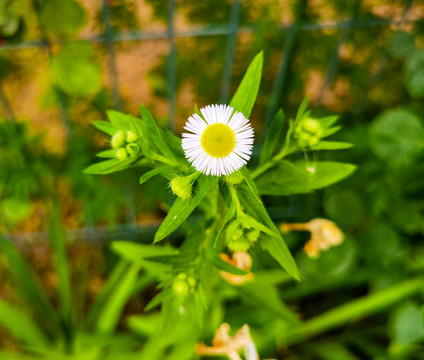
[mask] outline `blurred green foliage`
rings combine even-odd
[[[16,1],[4,0],[0,2],[0,35],[2,43],[9,45],[40,39],[47,40],[49,63],[46,75],[48,86],[41,95],[45,107],[67,114],[69,131],[65,153],[57,155],[50,152],[43,136],[34,136],[31,121],[0,121],[0,229],[14,232],[22,228],[22,221],[32,217],[35,201],[42,201],[53,215],[48,224],[58,284],[54,293],[44,291],[22,256],[8,241],[2,241],[1,268],[12,277],[15,290],[12,305],[4,299],[0,303],[0,321],[17,341],[5,346],[23,354],[31,347],[38,347],[40,357],[55,359],[131,359],[135,356],[148,359],[191,359],[198,337],[210,344],[214,332],[224,319],[235,329],[248,322],[262,358],[313,359],[421,359],[424,351],[422,273],[424,269],[423,226],[424,207],[423,166],[424,86],[423,19],[404,29],[394,29],[387,26],[353,26],[347,33],[321,103],[317,100],[343,29],[321,29],[297,32],[292,51],[282,55],[289,65],[279,103],[286,113],[270,128],[280,134],[279,141],[267,140],[255,161],[261,164],[275,154],[289,128],[289,123],[305,93],[313,91],[313,115],[323,117],[337,109],[341,114],[342,131],[333,136],[337,143],[352,143],[354,147],[334,155],[308,148],[296,160],[316,166],[325,165],[327,174],[338,176],[331,165],[335,160],[358,165],[356,172],[347,180],[310,194],[271,198],[270,193],[284,195],[289,192],[284,185],[290,174],[301,183],[306,172],[301,168],[281,163],[278,168],[288,176],[259,177],[258,182],[264,201],[276,221],[306,221],[315,217],[326,217],[336,222],[347,235],[344,243],[311,260],[301,249],[306,239],[303,233],[284,236],[299,268],[302,282],[293,282],[263,250],[254,251],[255,282],[241,287],[230,286],[215,274],[211,277],[213,292],[204,295],[213,299],[203,328],[189,317],[168,317],[156,311],[141,313],[127,305],[136,297],[144,306],[157,294],[153,284],[161,283],[165,288],[180,273],[188,271],[184,263],[167,265],[157,261],[170,256],[171,246],[145,247],[123,242],[104,250],[109,262],[104,264],[108,279],[97,300],[89,307],[83,301],[85,293],[74,293],[73,263],[67,261],[65,240],[59,214],[65,205],[58,196],[59,179],[65,179],[70,185],[70,196],[80,204],[81,225],[111,225],[133,221],[135,215],[148,212],[156,214],[167,208],[170,192],[167,182],[149,173],[150,182],[138,185],[139,170],[96,177],[83,174],[81,170],[93,162],[93,153],[103,148],[88,121],[103,118],[105,110],[112,107],[112,92],[104,83],[103,57],[106,47],[79,39],[81,32],[94,17],[93,30],[105,31],[103,8],[99,7],[93,16],[83,1],[68,0]],[[309,2],[241,1],[239,24],[242,29],[252,27],[256,32],[238,35],[233,65],[232,90],[238,85],[251,58],[260,50],[264,50],[264,74],[258,100],[251,115],[257,129],[263,126],[287,33],[281,29],[282,16],[286,25],[295,20],[313,25],[329,15],[333,21],[353,16],[355,2],[333,0],[320,7]],[[216,102],[219,98],[227,41],[226,35],[177,39],[177,94],[182,95],[188,83],[198,104]],[[198,2],[178,2],[177,11],[185,25],[228,26],[232,1],[202,1]],[[109,3],[111,28],[115,32],[148,31],[149,23],[138,18],[137,2],[127,0]],[[0,48],[0,91],[27,74],[15,50],[10,52]],[[167,98],[166,55],[142,81],[147,82],[155,95],[152,104]],[[371,5],[396,8],[398,16],[409,2],[398,0],[362,4],[358,14],[359,20],[381,20]],[[167,2],[150,0],[153,21],[168,22]],[[201,317],[202,299],[198,298],[189,304],[193,318]],[[293,313],[300,316],[302,323],[296,330],[286,317]],[[171,243],[177,247],[181,239],[177,232]],[[9,359],[12,355],[5,349],[0,358]],[[183,112],[187,105],[183,102],[176,107]],[[201,223],[190,234],[195,239]],[[164,321],[170,325],[161,333]],[[30,356],[14,354],[16,359]],[[152,168],[145,164],[145,173]]]

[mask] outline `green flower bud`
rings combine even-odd
[[[309,147],[312,147],[318,144],[320,140],[319,137],[315,136],[314,136],[310,137],[310,138],[308,142]]]
[[[111,140],[111,144],[112,148],[117,149],[123,147],[125,144],[126,137],[124,131],[118,131],[112,136]]]
[[[249,242],[256,242],[258,239],[260,235],[260,231],[256,229],[252,229],[254,230],[249,231],[246,236]]]
[[[126,142],[129,143],[133,143],[137,141],[138,139],[138,135],[132,131],[127,131],[126,136]]]
[[[244,178],[240,171],[237,171],[233,173],[224,177],[225,181],[229,184],[234,185],[236,185],[240,183],[244,180]]]
[[[191,276],[190,275],[187,279],[187,283],[189,284],[191,292],[194,292],[196,287],[197,283],[196,279]]]
[[[248,250],[250,248],[250,244],[248,240],[244,237],[242,237],[236,240],[232,240],[229,242],[227,242],[227,245],[230,250],[235,251],[240,251],[244,252]]]
[[[131,143],[131,144],[126,145],[126,150],[131,157],[135,157],[136,156],[140,153],[140,149],[141,150],[139,145],[135,143]]]
[[[185,280],[179,279],[178,278],[173,282],[172,287],[173,290],[176,295],[182,297],[186,296],[189,292],[190,291],[190,287],[188,283]]]
[[[243,235],[243,230],[241,228],[237,228],[232,234],[231,238],[232,240],[236,240],[240,239]]]
[[[116,158],[120,160],[125,160],[128,156],[127,150],[124,148],[120,148],[116,150]]]
[[[298,125],[295,129],[294,133],[296,138],[297,137],[298,137],[302,131],[302,129],[301,125]]]
[[[193,181],[191,176],[186,176],[188,177],[175,177],[175,178],[171,180],[170,186],[173,193],[179,197],[185,200],[190,198],[192,194],[192,183]]]
[[[318,120],[311,118],[307,119],[302,122],[303,129],[307,132],[314,134],[318,133],[321,130],[321,126]]]
[[[252,228],[252,227],[247,221],[243,221],[242,223],[242,227],[245,229],[247,229],[247,230]]]
[[[177,279],[183,280],[187,279],[187,273],[186,273],[182,272],[184,273],[179,273],[177,277]]]
[[[298,138],[298,145],[303,148],[307,147],[309,143],[310,138],[311,136],[309,134],[305,133],[301,133]]]

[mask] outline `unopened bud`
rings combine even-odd
[[[176,177],[172,179],[170,185],[171,189],[175,195],[185,200],[190,198],[192,194],[192,185],[193,179],[189,176],[185,177]]]
[[[131,143],[126,146],[126,149],[129,155],[129,156],[133,157],[137,156],[140,152],[140,147],[139,145],[135,143]]]
[[[187,279],[187,282],[190,288],[190,292],[193,293],[194,293],[194,292],[196,288],[197,282],[195,278],[191,276],[190,275]]]
[[[318,144],[320,139],[316,136],[313,136],[309,138],[308,145],[310,147],[312,147]]]
[[[254,230],[249,231],[246,236],[248,240],[248,241],[252,242],[256,242],[258,239],[260,235],[260,231],[256,229],[252,229]]]
[[[126,139],[127,143],[133,143],[137,141],[138,139],[138,135],[132,131],[127,131],[126,135]]]
[[[111,140],[111,144],[112,148],[117,149],[118,149],[124,146],[125,145],[126,137],[124,131],[118,131],[112,136]]]
[[[248,240],[244,237],[242,237],[234,241],[233,239],[227,243],[228,248],[233,251],[238,251],[245,252],[250,248],[250,244]]]
[[[312,118],[308,118],[310,119],[307,119],[302,122],[303,128],[306,132],[308,132],[312,134],[315,134],[321,131],[321,126],[318,120]]]
[[[237,171],[233,173],[224,177],[225,181],[229,184],[234,185],[240,184],[243,180],[244,178],[241,172],[239,171]]]
[[[186,296],[189,292],[190,291],[190,287],[188,283],[184,280],[180,279],[177,278],[174,282],[172,286],[174,293],[179,296],[182,297]]]
[[[118,150],[117,148],[116,154],[116,158],[120,160],[125,160],[128,156],[127,150],[124,148],[119,148]]]
[[[308,146],[310,138],[310,135],[307,133],[300,133],[299,137],[298,138],[298,142],[299,146],[303,148]]]
[[[246,221],[244,221],[242,222],[242,226],[244,229],[248,229],[247,230],[252,228],[251,224]]]
[[[240,239],[243,235],[243,230],[241,228],[237,228],[239,229],[236,229],[233,233],[231,237],[232,240],[236,240]]]

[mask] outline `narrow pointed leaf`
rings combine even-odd
[[[258,92],[262,75],[263,57],[263,52],[260,52],[253,60],[249,66],[240,84],[229,105],[247,117],[249,117],[256,99]]]
[[[12,334],[27,345],[38,347],[44,347],[47,343],[45,336],[41,329],[29,318],[27,314],[1,299],[0,300],[0,324]]]
[[[95,127],[101,131],[102,131],[111,136],[112,136],[117,132],[117,128],[111,123],[106,121],[94,121],[93,124]]]
[[[282,138],[284,123],[284,113],[281,108],[277,113],[267,130],[266,136],[263,144],[260,151],[259,162],[261,165],[271,158],[278,148],[282,143]]]
[[[223,260],[217,252],[209,248],[205,248],[204,253],[205,251],[206,258],[220,270],[236,275],[245,275],[249,273],[245,271],[236,267],[229,263]]]
[[[290,275],[296,279],[299,279],[300,275],[295,262],[279,231],[269,216],[262,202],[259,202],[256,195],[252,191],[246,184],[242,183],[237,188],[238,193],[242,204],[245,208],[246,212],[263,224],[272,232],[273,236],[263,235],[259,241],[264,248],[268,251],[287,272]]]
[[[160,153],[167,157],[174,158],[174,154],[170,149],[168,145],[163,138],[161,130],[158,126],[150,113],[147,108],[143,105],[141,105],[140,110],[142,118],[142,125],[144,129],[145,136],[151,147],[156,149]]]

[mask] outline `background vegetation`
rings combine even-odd
[[[194,344],[182,341],[192,329],[168,341],[185,345],[170,349],[169,343],[159,346],[154,331],[160,320],[155,312],[141,316],[142,311],[155,294],[159,270],[124,260],[108,244],[115,239],[150,243],[172,199],[167,181],[158,178],[139,186],[140,171],[132,170],[100,177],[85,175],[81,171],[94,161],[94,153],[108,147],[107,138],[95,130],[91,121],[105,119],[106,110],[113,108],[138,116],[140,102],[147,106],[161,127],[180,133],[187,117],[193,112],[193,106],[229,101],[253,56],[264,49],[264,72],[258,98],[251,117],[259,141],[277,109],[283,107],[287,118],[293,117],[306,94],[315,115],[340,113],[343,129],[334,138],[356,145],[351,149],[330,153],[305,153],[309,160],[338,160],[358,164],[357,172],[343,182],[310,194],[264,199],[274,222],[299,222],[322,216],[336,222],[347,236],[343,244],[325,252],[317,259],[309,259],[301,250],[308,236],[302,232],[284,236],[301,270],[302,283],[289,280],[283,271],[257,255],[260,281],[276,286],[278,298],[305,321],[301,330],[287,334],[286,322],[275,318],[275,310],[266,306],[264,299],[249,303],[249,294],[236,294],[228,286],[212,320],[203,328],[202,339],[209,343],[222,317],[236,329],[248,322],[261,357],[300,359],[349,359],[422,358],[424,329],[422,299],[424,256],[423,221],[424,73],[424,6],[418,1],[393,0],[331,1],[215,1],[183,2],[147,1],[0,0],[0,230],[3,235],[0,271],[0,319],[4,326],[0,331],[0,345],[8,355],[30,353],[33,346],[53,342],[57,346],[42,356],[89,359],[138,356],[151,359],[166,355],[168,359],[184,359]],[[35,322],[42,330],[41,334],[32,328]]]

